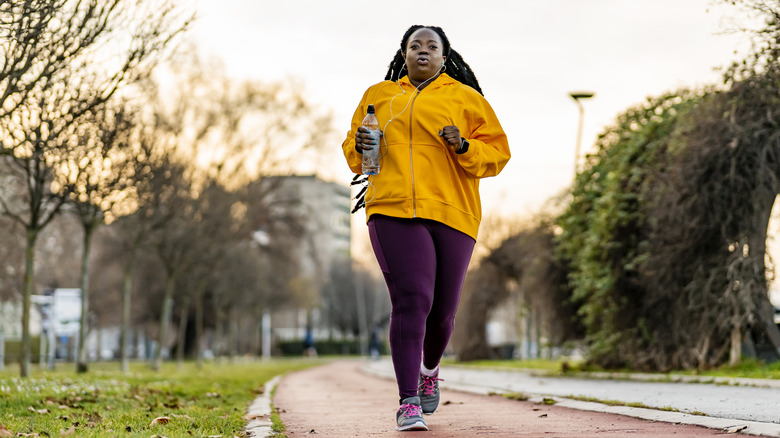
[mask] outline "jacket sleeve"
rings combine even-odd
[[[369,91],[367,89],[353,115],[350,129],[347,134],[346,138],[342,144],[343,153],[351,170],[355,173],[359,174],[362,173],[362,154],[358,153],[355,148],[355,135],[359,126],[361,126],[363,118],[367,110],[367,98]]]
[[[469,143],[469,149],[464,153],[456,155],[458,162],[467,174],[476,178],[490,177],[498,175],[510,159],[511,155],[507,137],[502,128],[498,119],[489,103],[480,95],[475,90],[468,101],[467,116],[469,124],[469,132],[460,133]]]

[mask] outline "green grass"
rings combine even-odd
[[[542,359],[532,360],[487,360],[463,362],[448,361],[447,364],[486,367],[533,370],[548,374],[555,374],[597,371],[608,371],[614,374],[628,374],[635,371],[625,369],[617,370],[604,370],[587,367],[581,362],[576,362],[565,359],[552,360]],[[780,362],[766,364],[754,359],[744,359],[740,365],[733,367],[725,366],[715,369],[709,370],[675,371],[667,373],[657,373],[662,377],[669,379],[673,376],[692,376],[707,377],[780,379]]]
[[[243,417],[249,404],[258,394],[265,382],[276,375],[322,363],[316,360],[282,360],[213,364],[205,364],[202,369],[197,369],[194,363],[186,363],[180,371],[175,364],[166,364],[160,372],[154,372],[145,364],[134,364],[128,374],[121,373],[116,363],[91,364],[89,373],[76,375],[73,364],[61,365],[57,371],[35,370],[29,379],[21,379],[13,368],[0,372],[0,424],[15,434],[37,434],[41,436],[60,436],[61,432],[73,431],[72,435],[82,437],[122,436],[131,437],[170,436],[242,436],[246,421]],[[169,420],[164,424],[151,424],[158,417],[165,417]]]
[[[677,409],[669,406],[663,407],[655,407],[649,406],[639,402],[625,402],[614,400],[604,399],[600,399],[592,397],[587,397],[570,395],[570,396],[565,397],[570,399],[575,400],[598,403],[610,406],[623,406],[630,407],[647,409],[651,409],[670,412],[681,412]]]
[[[521,401],[525,401],[529,400],[530,397],[526,394],[521,392],[516,392],[512,393],[502,394],[502,396],[511,400]]]
[[[447,361],[448,364],[457,364],[469,366],[520,369],[534,370],[542,372],[553,373],[559,373],[563,371],[568,371],[576,368],[580,364],[564,359],[553,360],[545,359],[537,359],[515,360],[510,359],[508,360],[480,360],[464,362]]]
[[[670,406],[658,407],[650,406],[640,402],[624,402],[615,400],[601,399],[589,397],[569,395],[565,398],[575,400],[598,403],[610,406],[621,406],[646,409],[650,409],[668,412],[682,412],[678,409]],[[687,414],[702,416],[707,416],[707,414],[700,411],[692,411]]]
[[[713,377],[729,377],[752,378],[775,379],[780,379],[780,362],[776,362],[767,364],[755,359],[745,359],[738,365],[734,367],[724,366],[716,369],[703,371],[681,372],[674,374],[687,375],[693,375]]]

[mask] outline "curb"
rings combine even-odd
[[[245,430],[247,437],[260,437],[265,438],[274,436],[272,428],[271,413],[272,415],[271,396],[276,386],[281,379],[280,375],[274,377],[266,382],[261,393],[250,405],[248,409],[247,414],[244,418],[248,421]]]
[[[685,413],[663,411],[652,409],[621,406],[613,406],[595,402],[588,402],[553,396],[544,396],[540,394],[530,394],[528,401],[539,404],[546,399],[551,399],[555,401],[555,405],[573,409],[622,415],[654,421],[678,424],[693,425],[722,430],[729,434],[739,433],[749,435],[780,437],[780,424],[749,421],[694,415]],[[500,394],[503,392],[474,385],[458,384],[449,384],[442,382],[439,386],[452,390],[483,395]],[[361,369],[362,372],[384,379],[394,379],[392,372],[383,371],[365,364]]]

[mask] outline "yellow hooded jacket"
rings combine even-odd
[[[441,222],[476,239],[481,218],[481,206],[479,194],[479,179],[497,175],[510,159],[510,152],[507,138],[494,112],[484,97],[476,91],[445,74],[441,75],[419,92],[405,76],[397,82],[385,81],[372,86],[366,91],[353,116],[351,127],[343,144],[343,151],[351,170],[361,174],[362,155],[355,150],[355,134],[365,115],[369,104],[373,104],[383,135],[380,150],[380,173],[369,178],[371,183],[365,196],[367,220],[375,214],[404,218],[423,218]],[[447,125],[457,126],[469,145],[465,153],[457,154],[438,133]]]

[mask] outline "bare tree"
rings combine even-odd
[[[116,105],[104,104],[88,113],[78,125],[77,133],[79,141],[69,156],[67,166],[62,166],[67,170],[59,174],[61,180],[60,185],[67,187],[70,202],[83,230],[83,245],[81,261],[81,319],[77,359],[77,372],[84,372],[88,370],[88,362],[86,341],[89,328],[89,301],[90,293],[89,282],[91,243],[96,229],[107,221],[112,221],[116,215],[133,207],[130,192],[135,168],[131,165],[136,159],[137,150],[134,146],[133,134],[137,129],[133,114],[135,110],[122,101]]]
[[[196,331],[195,342],[199,349],[202,330],[202,313],[204,293],[210,279],[215,275],[224,275],[216,268],[224,265],[226,255],[230,248],[246,240],[249,234],[244,218],[238,214],[241,210],[238,194],[227,191],[214,180],[208,182],[194,202],[195,213],[191,219],[193,230],[194,244],[190,247],[193,251],[188,256],[189,263],[185,271],[188,287],[179,294],[182,300],[179,322],[179,332],[177,346],[177,360],[181,366],[184,357],[186,328],[189,314],[189,303],[194,301],[196,308],[201,310],[196,317]],[[200,359],[200,351],[196,352]]]
[[[153,234],[159,255],[167,260],[162,264],[177,276],[197,268],[206,247],[221,252],[206,236],[197,232],[198,227],[209,222],[204,219],[214,210],[223,215],[214,205],[197,205],[209,188],[220,187],[227,192],[239,192],[244,200],[231,206],[230,213],[242,217],[245,228],[222,241],[229,241],[239,234],[244,239],[251,238],[250,231],[262,227],[266,232],[290,218],[290,211],[271,211],[269,204],[275,202],[265,194],[273,191],[274,183],[262,185],[262,195],[258,196],[259,185],[251,184],[270,174],[285,174],[295,168],[302,152],[320,146],[322,135],[330,132],[330,115],[322,115],[306,101],[300,89],[285,83],[271,84],[232,80],[216,69],[208,70],[198,58],[190,58],[179,64],[186,66],[186,72],[174,71],[179,86],[163,90],[158,84],[149,84],[155,131],[179,157],[188,157],[187,169],[183,177],[189,181],[189,192],[192,197],[177,213],[185,213],[179,228]],[[185,223],[196,228],[190,232],[198,234],[198,239],[181,240],[181,245],[172,245]],[[170,321],[168,309],[164,307],[160,321],[162,335]],[[195,292],[196,309],[200,308],[205,293]],[[218,297],[217,302],[233,303],[233,299]],[[226,256],[223,252],[213,256],[217,260]],[[241,311],[246,307],[233,307],[232,311]],[[288,226],[294,226],[297,221],[287,221]],[[211,292],[225,289],[214,287]],[[215,285],[221,281],[208,281]]]
[[[122,85],[147,72],[155,57],[184,26],[170,24],[175,8],[165,3],[157,3],[152,10],[126,0],[114,0],[109,2],[65,0],[52,2],[6,3],[2,20],[17,26],[0,40],[5,57],[4,75],[0,79],[5,88],[1,97],[4,110],[0,115],[3,153],[12,163],[16,176],[27,185],[22,209],[12,209],[13,203],[0,198],[3,213],[25,227],[27,236],[26,246],[25,285],[23,293],[21,375],[29,376],[29,342],[30,297],[33,291],[34,249],[38,235],[58,213],[66,198],[67,189],[54,183],[53,175],[67,162],[66,157],[74,145],[74,122],[89,111],[110,99]],[[125,52],[116,59],[107,46],[109,41],[120,44]],[[131,38],[124,37],[127,26],[133,30]]]

